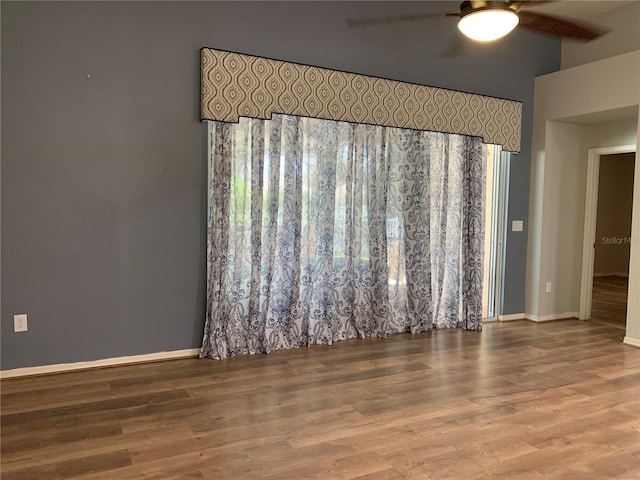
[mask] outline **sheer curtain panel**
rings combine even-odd
[[[406,332],[416,333],[437,328],[481,329],[485,171],[483,161],[483,145],[480,138],[274,114],[271,121],[242,118],[238,124],[210,122],[209,207],[207,265],[207,309],[201,357],[223,358],[239,354],[263,352],[317,344],[329,344],[342,339]]]

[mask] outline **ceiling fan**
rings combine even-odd
[[[604,28],[581,21],[567,19],[527,10],[533,6],[552,2],[548,0],[496,1],[480,1],[463,1],[460,6],[460,13],[421,13],[380,17],[346,19],[346,23],[351,27],[355,27],[422,20],[446,16],[459,18],[458,27],[461,32],[471,39],[482,42],[489,42],[503,37],[513,30],[516,26],[540,33],[583,41],[594,40],[608,31]]]

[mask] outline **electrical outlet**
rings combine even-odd
[[[546,293],[551,293],[552,289],[552,284],[551,282],[547,282],[546,285]]]
[[[28,331],[27,320],[27,314],[16,314],[18,315],[14,315],[14,332],[23,332]]]

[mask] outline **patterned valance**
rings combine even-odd
[[[520,102],[397,81],[212,49],[202,48],[201,53],[201,119],[236,122],[242,117],[269,119],[273,113],[278,113],[359,123],[478,136],[486,143],[498,144],[508,151],[516,152],[520,151],[522,106]]]

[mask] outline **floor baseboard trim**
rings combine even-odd
[[[504,321],[506,322],[511,321],[524,320],[525,318],[525,314],[523,313],[518,313],[514,314],[511,314],[499,315],[498,318],[499,321]]]
[[[564,312],[564,313],[545,315],[541,316],[533,315],[525,315],[525,319],[530,321],[537,322],[544,322],[560,320],[571,319],[578,319],[578,312]]]
[[[633,338],[628,336],[625,336],[623,342],[625,344],[640,348],[640,339]]]
[[[92,361],[58,364],[19,368],[0,371],[0,379],[12,378],[66,372],[78,370],[83,370],[120,365],[150,362],[175,359],[195,357],[199,355],[200,349],[189,349],[120,357],[109,358]]]

